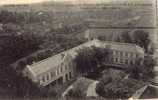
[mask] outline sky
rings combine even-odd
[[[0,0],[0,5],[11,4],[26,4],[37,3],[45,1],[56,1],[60,2],[65,1],[70,1],[75,3],[80,2],[84,2],[97,3],[95,2],[99,3],[103,2],[116,1],[129,1],[127,0]]]

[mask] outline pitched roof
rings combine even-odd
[[[111,49],[118,50],[118,51],[131,52],[140,53],[144,53],[144,52],[143,48],[142,48],[135,44],[126,43],[114,42],[110,42],[106,41],[108,42],[102,42],[102,44],[109,45]]]
[[[62,54],[58,54],[54,56],[53,56],[38,62],[31,65],[30,66],[31,70],[37,75],[38,75],[45,72],[50,70],[51,69],[56,67],[60,64],[61,64],[64,59],[64,56],[67,56],[65,55],[63,56]]]

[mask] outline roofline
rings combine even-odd
[[[78,46],[67,50],[59,53],[53,56],[51,56],[47,58],[36,63],[29,65],[32,66],[33,66],[41,63],[47,60],[53,58],[51,57],[55,57],[61,55],[63,53],[68,53],[69,51],[81,46],[84,46],[82,45],[87,44],[93,41],[98,42],[104,42],[97,39],[94,39],[94,40],[86,42]],[[135,44],[127,43],[123,43],[115,42],[107,41],[104,43],[108,43],[106,42],[110,43],[114,43],[120,45],[129,45],[137,48],[142,49],[141,47]]]
[[[76,47],[74,47],[65,51],[59,53],[55,55],[54,55],[42,60],[32,64],[29,66],[33,66],[41,63],[47,60],[52,58],[53,57],[59,56],[60,55],[64,53],[68,53],[69,51],[74,49],[78,47],[93,41],[95,41],[97,40],[93,40],[91,41],[89,41],[82,44]]]

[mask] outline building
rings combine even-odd
[[[96,40],[92,41],[90,41],[79,46],[58,54],[54,56],[48,58],[36,63],[34,63],[31,65],[27,65],[23,72],[24,77],[28,77],[30,79],[35,83],[37,83],[42,86],[45,86],[53,82],[56,83],[61,84],[71,79],[76,76],[75,69],[75,63],[74,65],[73,60],[74,58],[77,54],[76,50],[80,50],[78,49],[85,47],[89,47],[93,45],[98,45],[94,43],[96,43]],[[14,63],[13,66],[18,64]]]
[[[127,68],[135,64],[137,58],[143,58],[144,56],[144,50],[140,47],[134,44],[123,43],[113,42],[105,42],[98,40],[94,39],[96,40],[89,41],[85,43],[73,48],[66,51],[60,53],[56,55],[43,60],[39,62],[36,62],[31,65],[27,65],[25,69],[23,70],[23,74],[24,76],[29,78],[30,79],[34,82],[37,83],[42,86],[45,86],[51,83],[63,83],[77,76],[76,74],[76,70],[74,61],[73,60],[77,55],[76,49],[77,50],[79,50],[85,47],[90,47],[94,46],[97,47],[108,48],[110,52],[109,56],[105,58],[105,64],[118,67]]]

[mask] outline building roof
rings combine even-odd
[[[100,41],[100,44],[105,46],[109,46],[110,49],[121,51],[128,52],[140,53],[144,53],[144,52],[143,48],[142,48],[135,44],[126,43],[114,42],[109,41],[103,42],[105,41]]]
[[[32,71],[36,76],[40,74],[48,71],[59,66],[60,64],[66,60],[70,59],[74,59],[75,58],[77,54],[76,50],[82,49],[84,47],[89,47],[93,46],[100,47],[106,47],[106,46],[111,48],[112,49],[128,52],[144,53],[143,52],[142,48],[134,44],[125,43],[109,42],[103,42],[96,39],[91,41],[90,41],[82,44],[78,46],[68,50],[60,53],[54,56],[52,56],[48,58],[38,62],[36,62],[31,65],[29,65],[29,66]]]
[[[37,75],[41,74],[42,73],[46,72],[52,69],[53,68],[57,67],[60,63],[61,64],[64,59],[66,55],[62,54],[64,55],[60,54],[56,54],[58,55],[53,56],[38,62],[31,65],[29,65],[32,71]]]

